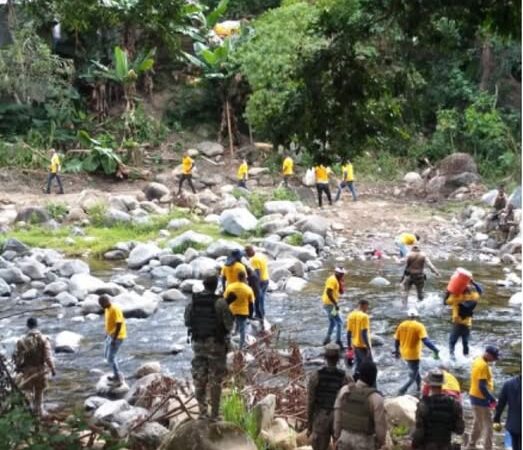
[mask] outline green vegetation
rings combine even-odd
[[[297,194],[293,191],[284,187],[278,187],[269,194],[255,191],[250,192],[246,192],[236,188],[232,192],[233,196],[238,199],[244,197],[248,202],[250,212],[257,218],[264,216],[264,206],[265,202],[273,200],[278,200],[297,201],[298,199]]]
[[[62,202],[51,202],[47,203],[46,208],[51,218],[55,220],[60,221],[64,219],[67,214],[69,210],[69,208],[67,204]]]
[[[299,246],[303,245],[303,235],[300,233],[296,233],[289,236],[285,239],[287,243],[291,244],[289,245]]]

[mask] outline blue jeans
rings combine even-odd
[[[408,366],[409,372],[409,377],[407,382],[401,387],[399,391],[399,395],[404,395],[412,384],[416,383],[418,392],[420,391],[421,385],[421,378],[419,370],[420,364],[420,360],[409,360],[411,361],[406,361]]]
[[[401,258],[406,257],[408,253],[408,247],[403,243],[398,240],[394,243],[396,243],[396,245],[399,249],[399,254]]]
[[[329,325],[325,341],[330,341],[332,333],[336,327],[336,342],[341,342],[341,336],[342,320],[340,317],[339,311],[334,317],[332,314],[332,310],[334,309],[334,305],[324,305],[324,310],[328,317]]]
[[[463,351],[463,355],[466,356],[469,354],[469,343],[470,329],[468,326],[461,324],[454,324],[449,338],[449,351],[451,356],[453,356],[455,351],[455,347],[459,339],[461,338],[462,342]]]
[[[107,336],[105,340],[104,351],[104,356],[107,361],[111,367],[115,378],[120,378],[121,372],[120,373],[118,362],[116,358],[117,353],[119,349],[123,342],[123,339],[118,339],[114,340],[114,345],[112,344],[113,340],[112,336]]]
[[[246,327],[247,316],[240,315],[236,315],[235,317],[236,329],[239,332],[240,336],[240,349],[243,349],[245,345],[245,341]]]
[[[341,194],[344,187],[347,187],[347,189],[352,195],[352,197],[354,201],[357,199],[357,195],[352,181],[342,181],[339,185],[335,200],[337,202],[340,198]]]
[[[264,281],[260,281],[259,286],[258,294],[256,298],[255,309],[255,316],[261,319],[265,318],[265,310],[264,305],[266,293],[268,288],[269,282],[268,280]]]

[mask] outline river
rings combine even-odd
[[[392,261],[379,262],[347,262],[346,292],[340,302],[344,320],[349,310],[363,297],[370,301],[371,333],[384,339],[384,345],[374,349],[374,356],[380,370],[378,378],[379,389],[386,395],[394,395],[407,374],[406,366],[392,357],[394,329],[404,317],[405,309],[402,305],[397,284],[402,269]],[[461,343],[456,348],[457,361],[449,366],[462,382],[463,390],[467,388],[471,358],[480,354],[487,343],[496,344],[501,350],[501,359],[493,366],[497,392],[503,381],[512,374],[520,371],[521,351],[521,306],[509,306],[508,299],[516,291],[496,286],[496,280],[504,278],[502,267],[467,262],[466,266],[485,289],[480,305],[476,308],[471,339],[471,356],[465,359],[461,354]],[[95,369],[108,370],[103,361],[103,322],[101,316],[93,320],[78,321],[81,314],[78,307],[52,309],[38,314],[43,332],[51,336],[63,330],[74,331],[84,336],[79,353],[56,355],[57,375],[51,382],[48,399],[52,403],[70,408],[94,393],[94,386],[99,376]],[[190,377],[191,349],[185,344],[186,332],[183,322],[184,303],[163,303],[158,311],[149,319],[128,319],[128,338],[120,352],[121,367],[125,374],[131,374],[142,362],[156,360],[177,377]],[[267,320],[280,330],[279,345],[285,346],[289,340],[297,341],[307,357],[315,358],[319,355],[327,324],[321,305],[320,294],[329,271],[325,269],[309,273],[310,282],[304,292],[283,300],[269,294],[267,301]],[[430,337],[440,349],[442,362],[449,362],[447,342],[450,328],[450,311],[442,306],[441,293],[455,267],[464,263],[435,260],[435,264],[442,273],[442,279],[430,279],[426,291],[426,299],[418,305],[422,321],[427,328]],[[26,315],[0,321],[0,335],[6,351],[11,352],[15,338],[24,332]],[[91,262],[93,275],[106,279],[125,269],[98,262]],[[12,312],[42,307],[37,299],[26,305],[11,300],[2,300],[2,310]],[[377,275],[383,276],[392,282],[390,286],[383,288],[373,288],[368,282]],[[433,360],[428,350],[424,350],[423,371],[438,365],[438,361]],[[169,353],[174,344],[184,345],[185,349],[177,355]]]

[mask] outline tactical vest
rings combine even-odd
[[[371,435],[375,433],[375,428],[373,415],[370,408],[369,401],[369,396],[378,391],[372,387],[352,386],[348,394],[346,403],[342,411],[342,427],[351,432]]]
[[[345,377],[345,372],[337,368],[330,368],[324,367],[318,371],[319,379],[315,397],[315,408],[320,409],[333,410],[336,397],[343,384]]]
[[[43,339],[45,339],[40,333],[30,332],[19,341],[17,345],[15,357],[15,363],[17,370],[21,370],[33,367],[39,367],[45,365],[45,343]]]
[[[442,395],[435,395],[422,400],[427,407],[427,414],[424,421],[424,429],[425,443],[433,442],[440,444],[449,444],[451,441],[451,435],[455,425],[456,418],[454,412],[454,400],[448,396]]]
[[[214,294],[207,292],[193,294],[192,305],[191,324],[192,336],[194,340],[203,340],[213,336],[218,341],[223,341],[225,334],[223,326],[219,326],[216,310],[216,297]]]

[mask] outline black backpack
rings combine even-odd
[[[463,302],[459,304],[458,315],[459,313],[460,318],[464,319],[469,318],[473,316],[473,312],[475,308],[477,305],[477,301],[472,300],[468,300]]]

